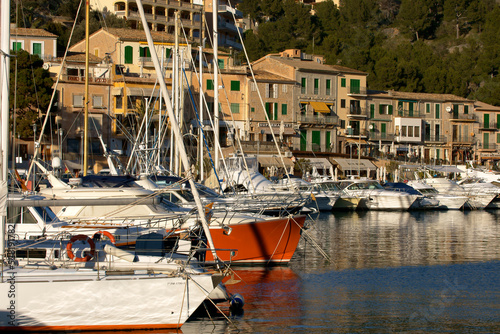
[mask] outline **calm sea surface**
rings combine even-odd
[[[500,333],[500,211],[389,212],[327,213],[319,215],[307,233],[317,242],[330,258],[330,263],[316,250],[312,243],[302,239],[289,266],[271,269],[253,268],[236,269],[236,274],[228,286],[230,292],[243,294],[246,303],[242,314],[229,316],[229,321],[222,317],[193,319],[183,325],[181,333],[352,333],[367,332],[376,333],[399,332],[432,333]]]

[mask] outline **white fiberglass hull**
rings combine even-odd
[[[142,274],[105,276],[104,272],[100,273],[101,279],[97,278],[97,272],[91,270],[87,272],[61,269],[51,270],[39,270],[16,269],[5,273],[4,280],[0,285],[0,294],[5,297],[0,299],[0,327],[1,331],[16,330],[51,331],[62,330],[150,329],[167,328],[179,328],[205,299],[217,284],[212,276],[205,274],[186,277],[179,276],[171,277],[160,274],[152,275]],[[5,281],[8,277],[15,280]]]

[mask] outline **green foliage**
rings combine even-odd
[[[48,72],[42,68],[43,62],[38,56],[30,54],[22,49],[15,53],[16,57],[12,57],[10,67],[11,71],[10,76],[10,82],[14,83],[16,75],[16,64],[17,66],[17,85],[10,85],[10,108],[14,110],[14,103],[16,103],[17,116],[16,119],[16,132],[23,138],[33,137],[32,124],[38,121],[39,112],[45,113],[49,105],[52,94],[53,81]]]

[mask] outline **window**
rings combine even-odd
[[[255,108],[253,107],[251,107],[251,112],[255,112]]]
[[[206,83],[207,89],[208,90],[214,90],[214,83],[213,79],[207,79],[207,85]]]
[[[427,115],[428,114],[430,114],[431,110],[430,111],[431,107],[430,103],[426,103],[425,106]]]
[[[283,84],[282,85],[282,93],[286,93],[287,91],[287,85]]]
[[[231,81],[231,91],[240,91],[240,81]]]
[[[341,108],[345,108],[346,106],[346,100],[345,99],[341,99]]]
[[[319,94],[319,79],[314,79],[314,94],[317,95]]]
[[[414,131],[414,137],[420,137],[420,128],[419,126],[415,126]]]
[[[251,81],[250,84],[251,91],[255,92],[257,89],[256,85],[254,81]]]
[[[241,106],[237,103],[231,103],[230,107],[231,111],[231,113],[235,114],[239,114],[240,112],[239,107]]]
[[[407,135],[407,126],[402,126],[401,129],[401,136],[406,137]]]
[[[265,108],[267,116],[269,120],[272,120],[272,103],[266,102],[265,104]]]
[[[131,46],[125,46],[124,50],[125,56],[125,64],[133,64],[133,47]]]
[[[115,101],[116,109],[122,109],[123,107],[123,98],[120,94],[120,96],[116,96]]]
[[[82,95],[73,95],[73,107],[83,107],[84,105],[84,96]]]
[[[265,87],[265,97],[268,98],[278,98],[278,84],[266,84]]]
[[[92,104],[93,108],[104,108],[103,101],[103,96],[97,95],[93,95],[92,98]]]
[[[358,79],[351,79],[350,82],[350,93],[357,94],[359,94],[361,92],[360,87],[360,80]]]
[[[220,69],[224,69],[224,60],[222,59],[218,59],[218,66]]]
[[[346,87],[346,78],[341,78],[341,87]]]
[[[278,118],[278,103],[274,103],[273,106],[273,116],[274,116],[273,120],[277,120]]]
[[[32,54],[34,55],[38,55],[41,59],[42,55],[42,43],[38,42],[34,42],[32,45]]]
[[[301,94],[306,94],[306,78],[302,78],[301,81]]]
[[[12,42],[12,49],[14,52],[18,51],[22,49],[22,42]]]
[[[500,129],[500,114],[497,114],[497,119],[495,120],[497,120],[496,124],[496,128],[499,129]]]
[[[374,118],[375,116],[375,106],[374,104],[370,104],[370,118]]]
[[[331,81],[332,80],[328,79],[326,81],[326,95],[331,95]]]
[[[438,119],[440,118],[440,104],[436,104],[435,107],[435,118]]]
[[[411,126],[408,126],[408,137],[413,137],[413,129],[415,129]]]
[[[497,134],[497,137],[496,142],[499,143],[500,143],[500,134]]]
[[[282,104],[281,113],[283,115],[287,115],[287,104]]]
[[[469,106],[468,105],[464,105],[464,114],[468,114],[469,108]]]
[[[150,52],[149,47],[140,47],[139,50],[139,56],[145,58],[150,58],[151,56]]]

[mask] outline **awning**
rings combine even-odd
[[[315,112],[328,113],[332,112],[331,111],[326,104],[327,103],[321,102],[310,102],[310,104],[313,108]]]
[[[318,169],[328,169],[333,166],[327,158],[307,158],[307,160],[309,160],[311,167],[315,167]]]
[[[367,144],[367,141],[362,139],[360,140],[361,139],[347,138],[345,140],[347,143],[360,144],[364,145]]]
[[[159,96],[159,89],[155,89],[153,95],[153,89],[149,88],[135,88],[137,87],[131,88],[127,87],[127,95],[130,96],[135,96],[150,97],[152,94],[154,97]]]
[[[270,157],[258,156],[257,159],[261,167],[273,167],[271,166],[279,167],[283,167],[283,165],[280,158],[278,157]],[[284,165],[288,168],[294,166],[294,164],[290,158],[287,158],[283,157]]]
[[[352,159],[340,158],[335,158],[333,159],[339,166],[342,171],[351,170],[357,170],[358,168],[358,159],[353,157]],[[359,169],[362,170],[368,170],[366,169],[375,170],[378,168],[369,160],[367,159],[359,159]]]
[[[113,87],[111,91],[111,95],[115,96],[119,96],[123,95],[123,87]]]

